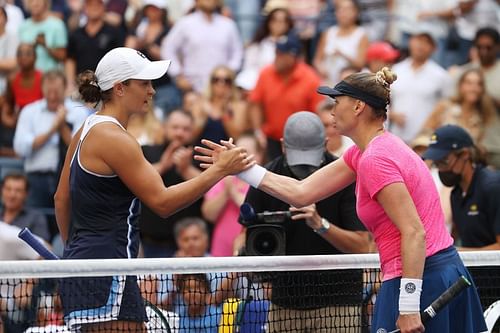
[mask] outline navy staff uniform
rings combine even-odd
[[[475,169],[473,177],[467,193],[463,196],[462,189],[458,186],[454,188],[451,194],[451,203],[453,219],[459,233],[460,238],[464,247],[482,247],[496,243],[496,238],[500,233],[500,172],[491,170],[478,164]]]
[[[108,116],[92,115],[85,122],[78,145],[72,160],[70,170],[70,191],[72,210],[70,233],[63,257],[67,259],[137,258],[139,243],[138,217],[140,212],[140,202],[117,175],[100,175],[84,168],[80,161],[79,153],[86,136],[92,127],[102,122],[111,122],[123,128],[116,119]],[[147,320],[142,298],[135,276],[113,276],[111,277],[79,278],[69,278],[61,280],[60,291],[64,310],[65,320],[73,330],[84,324],[115,320],[143,322]]]

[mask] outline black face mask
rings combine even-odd
[[[308,165],[296,165],[294,166],[288,166],[292,174],[296,179],[301,180],[306,178],[314,172],[320,168],[314,166]]]
[[[462,175],[456,173],[452,171],[439,171],[439,177],[441,181],[445,186],[450,187],[454,187],[460,184],[460,183],[462,179]]]

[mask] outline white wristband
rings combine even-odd
[[[420,279],[401,278],[400,288],[399,303],[399,313],[416,313],[420,312],[420,299],[422,288],[422,280]]]
[[[264,177],[267,170],[263,167],[258,165],[253,165],[253,166],[246,170],[241,172],[236,175],[237,177],[250,185],[255,188],[258,188],[261,182]]]

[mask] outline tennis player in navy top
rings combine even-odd
[[[95,72],[85,71],[79,77],[79,91],[84,102],[101,105],[99,110],[87,119],[70,144],[55,197],[57,223],[65,246],[64,259],[133,258],[137,257],[139,243],[137,218],[140,213],[140,200],[161,216],[167,216],[196,200],[226,175],[239,173],[254,164],[244,149],[234,150],[221,149],[219,162],[193,179],[165,189],[160,176],[154,168],[144,157],[137,140],[125,131],[131,114],[146,113],[155,92],[150,81],[164,75],[171,61],[150,61],[141,53],[131,48],[115,48],[107,53],[100,61]],[[145,332],[146,313],[135,276],[114,276],[98,278],[68,278],[61,281],[60,289],[66,322],[73,331],[94,332]]]

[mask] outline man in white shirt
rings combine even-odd
[[[82,104],[77,103],[64,96],[66,88],[66,79],[63,73],[57,70],[45,73],[42,82],[43,99],[27,105],[22,110],[19,117],[14,137],[14,149],[17,154],[24,158],[24,170],[27,174],[31,189],[27,202],[27,206],[47,208],[53,207],[53,197],[58,181],[58,174],[60,166],[64,158],[64,147],[68,146],[72,136],[81,126],[89,114],[89,109]]]
[[[230,19],[221,15],[216,12],[218,0],[196,0],[196,11],[178,20],[163,41],[161,53],[163,59],[168,59],[172,61],[169,70],[169,75],[174,78],[178,87],[183,91],[193,90],[200,92],[206,88],[211,71],[218,65],[225,65],[235,71],[240,68],[243,55],[243,47],[236,24]]]
[[[446,71],[436,63],[430,59],[435,48],[435,41],[429,33],[421,32],[410,37],[409,46],[410,57],[399,63],[393,66],[393,70],[397,74],[398,78],[391,87],[391,109],[389,113],[390,127],[390,131],[401,138],[408,143],[412,142],[419,133],[425,121],[433,110],[437,102],[444,97],[447,86],[450,80]]]

